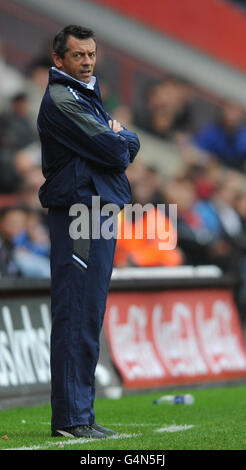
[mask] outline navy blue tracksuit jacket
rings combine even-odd
[[[95,395],[95,370],[99,355],[99,338],[103,321],[109,284],[112,271],[115,246],[115,239],[94,238],[91,236],[92,196],[100,196],[101,206],[108,203],[115,203],[121,208],[126,204],[131,202],[131,192],[129,183],[125,174],[125,170],[135,157],[139,149],[139,141],[136,134],[125,129],[119,133],[112,132],[107,121],[112,118],[104,110],[97,81],[93,90],[66,74],[51,67],[49,82],[41,104],[38,120],[38,127],[42,149],[42,169],[46,180],[38,193],[42,206],[49,209],[49,216],[51,247],[51,304],[52,320],[51,343],[51,385],[52,429],[94,423],[95,417],[93,408]],[[90,236],[86,239],[72,239],[69,234],[69,227],[72,220],[69,214],[70,206],[76,203],[83,203],[88,207],[89,219],[85,218],[84,223],[89,225],[88,229]],[[100,212],[99,219],[101,225],[108,218]]]

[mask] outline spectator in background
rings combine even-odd
[[[45,90],[48,84],[49,74],[49,68],[53,65],[49,58],[44,55],[36,58],[30,64],[27,70],[27,74],[29,82],[28,85],[28,94],[31,105],[31,115],[33,124],[36,130],[36,124],[39,110],[41,101]]]
[[[29,65],[27,72],[28,77],[31,82],[36,85],[44,91],[48,83],[49,74],[49,70],[52,66],[53,64],[49,57],[44,56],[40,56],[36,58],[29,64]]]
[[[165,202],[162,189],[163,183],[163,179],[156,168],[152,166],[146,164],[138,160],[136,160],[129,166],[126,173],[133,190],[133,201],[134,199],[134,194],[136,197],[136,202],[143,201],[143,203],[151,203],[155,205],[159,203],[160,204],[164,204]]]
[[[228,170],[223,172],[223,176],[215,191],[210,203],[210,212],[212,212],[217,219],[216,231],[219,235],[220,239],[228,248],[227,250],[231,253],[233,260],[233,264],[226,266],[227,271],[241,272],[243,267],[242,262],[245,263],[246,245],[246,233],[239,214],[236,207],[236,201],[238,200],[238,196],[243,191],[246,182],[242,174],[234,170]],[[201,213],[206,224],[208,227],[208,220],[204,215],[201,205],[198,200],[196,208]]]
[[[98,77],[99,79],[101,96],[105,109],[109,114],[114,113],[115,110],[121,105],[120,100],[116,93],[114,93],[101,72],[99,70]]]
[[[244,233],[246,233],[246,185],[239,187],[237,194],[235,195],[234,206],[240,218],[241,223],[243,228]]]
[[[19,199],[21,204],[28,208],[37,210],[41,209],[37,188],[38,188],[40,183],[43,184],[44,180],[41,168],[36,166],[32,166],[27,170],[23,176],[22,183],[19,188],[18,193]]]
[[[37,169],[39,168],[39,174],[41,171],[41,156],[40,145],[36,142],[24,148],[19,150],[15,153],[8,151],[4,151],[0,152],[0,195],[14,194],[18,192],[20,187],[22,186],[27,173],[34,167]]]
[[[112,113],[112,118],[118,121],[119,122],[124,122],[124,126],[127,128],[132,128],[133,126],[133,118],[131,108],[125,105],[120,105],[114,109]]]
[[[50,244],[49,241],[48,230],[42,224],[38,214],[17,206],[5,208],[0,211],[0,267],[2,275],[15,275],[27,277],[41,277],[50,278],[49,248]]]
[[[233,170],[228,170],[218,187],[213,199],[211,201],[216,210],[218,219],[221,226],[221,238],[224,237],[224,243],[230,247],[231,255],[231,263],[226,270],[234,275],[240,282],[237,288],[236,300],[239,310],[243,316],[245,322],[246,294],[246,252],[245,199],[246,178],[241,174]]]
[[[213,237],[205,225],[199,214],[194,208],[196,200],[196,188],[194,182],[185,176],[181,179],[171,181],[165,186],[164,191],[165,197],[168,204],[177,204],[177,218],[178,246],[184,251],[184,264],[193,265],[208,264],[212,261],[209,256],[209,247],[213,241]]]
[[[34,130],[30,116],[29,109],[29,101],[26,93],[22,92],[12,97],[10,109],[0,115],[0,193],[5,194],[17,192],[16,191],[20,183],[20,177],[16,171],[14,163],[14,159],[15,153],[27,146],[36,142],[37,142],[37,131]]]
[[[113,90],[111,85],[108,82],[103,72],[99,70],[97,74],[98,78],[99,78],[100,90],[102,101],[105,109],[109,114],[111,118],[123,123],[125,127],[132,126],[132,111],[130,107],[126,105],[121,103],[120,98],[117,93]]]
[[[178,241],[185,254],[187,263],[192,265],[213,263],[221,267],[223,271],[240,275],[242,268],[242,260],[245,254],[246,242],[244,229],[239,216],[236,210],[235,203],[237,195],[245,185],[245,177],[239,172],[222,168],[220,174],[220,178],[217,174],[215,179],[208,180],[209,173],[204,172],[204,177],[203,186],[200,181],[197,185],[197,178],[195,174],[188,170],[183,174],[183,179],[181,174],[167,185],[165,189],[166,197],[169,203],[176,203],[178,211]]]
[[[25,76],[20,72],[14,67],[8,64],[5,58],[4,53],[4,47],[2,47],[2,42],[0,39],[0,113],[6,110],[8,106],[11,97],[21,92],[25,89],[26,83]]]
[[[25,251],[35,255],[49,259],[50,253],[50,243],[48,229],[43,224],[40,216],[37,211],[33,210],[28,210],[24,209],[27,215],[26,221],[26,225],[24,230],[16,235],[13,240],[13,243],[16,248],[23,248]]]
[[[134,162],[128,170],[127,174],[132,187],[133,207],[135,212],[125,210],[120,213],[119,220],[119,228],[114,263],[115,267],[134,266],[142,267],[151,266],[174,266],[181,265],[183,261],[183,256],[179,248],[160,250],[160,243],[176,240],[177,234],[174,226],[168,215],[156,205],[164,203],[161,189],[162,181],[157,171],[153,168],[138,162]],[[144,212],[140,206],[146,206]]]
[[[140,158],[139,158],[133,162],[132,163],[128,168],[126,173],[129,181],[131,185],[132,186],[136,184],[143,184],[145,179],[146,179],[147,173],[147,168],[146,164],[142,162]]]
[[[0,211],[0,268],[1,276],[10,276],[8,275],[18,276],[20,275],[20,271],[14,255],[14,248],[13,239],[19,234],[25,230],[26,224],[26,215],[24,211],[16,207],[11,208],[2,208]]]
[[[177,239],[177,234],[171,220],[158,208],[152,206],[143,212],[142,209],[134,211],[133,216],[128,219],[125,210],[121,213],[119,221],[119,236],[117,243],[114,261],[114,266],[119,267],[134,266],[139,267],[162,266],[178,266],[182,264],[183,260],[182,252],[179,248],[167,249],[159,249],[167,241],[173,243]]]
[[[28,146],[22,149],[15,153],[14,158],[14,162],[13,160],[15,170],[17,174],[20,178],[25,178],[25,176],[31,168],[35,167],[41,169],[41,150],[39,142]]]
[[[14,168],[13,161],[9,152],[0,152],[0,197],[1,201],[6,195],[14,195],[20,183],[20,179]]]
[[[188,138],[191,130],[191,111],[190,107],[191,93],[188,83],[175,77],[167,77],[165,80],[151,87],[147,94],[147,98],[144,96],[144,105],[137,113],[136,111],[134,120],[136,125],[155,135],[170,141],[182,138],[182,140]]]
[[[16,95],[12,97],[10,110],[1,114],[0,117],[0,146],[1,150],[6,150],[10,152],[15,152],[32,143],[37,141],[37,132],[35,132],[31,123],[29,112],[29,102],[27,94],[23,92]]]
[[[245,112],[241,106],[228,101],[223,104],[220,114],[216,121],[205,126],[194,136],[193,142],[196,147],[209,154],[212,158],[216,158],[221,164],[242,171],[246,171],[246,135]]]
[[[39,188],[44,182],[44,177],[42,171],[40,167],[35,165],[31,166],[28,168],[25,167],[26,161],[18,161],[19,166],[17,167],[22,170],[21,177],[22,175],[22,180],[19,186],[17,193],[19,202],[22,206],[28,210],[35,211],[44,225],[48,228],[48,213],[47,209],[43,209],[40,204],[38,193]]]

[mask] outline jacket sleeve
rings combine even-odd
[[[140,148],[140,143],[138,137],[136,133],[127,129],[126,127],[122,126],[123,128],[124,129],[118,133],[123,136],[127,141],[130,155],[130,162],[134,162],[133,161],[137,154]],[[107,113],[108,119],[109,120],[113,121],[113,118],[109,115],[111,114]]]
[[[132,131],[130,131],[124,127],[123,126],[123,131],[120,131],[119,134],[124,137],[125,137],[128,143],[128,145],[130,156],[130,162],[133,162],[140,148],[140,143],[138,137],[136,133]]]
[[[130,154],[126,137],[114,132],[107,126],[98,121],[94,115],[84,111],[82,107],[65,87],[59,84],[50,86],[50,99],[42,104],[38,120],[38,127],[40,134],[44,134],[49,138],[54,139],[83,158],[87,159],[93,164],[100,167],[106,171],[115,172],[124,172],[130,162]]]

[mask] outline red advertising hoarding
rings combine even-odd
[[[179,290],[139,292],[110,292],[108,299],[104,326],[108,341],[112,359],[122,377],[124,386],[128,388],[148,387],[223,380],[246,377],[246,353],[243,335],[237,311],[231,293],[228,289],[190,289],[188,290]]]

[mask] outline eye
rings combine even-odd
[[[75,52],[71,55],[75,58],[80,58],[82,55],[82,53],[80,52]]]

